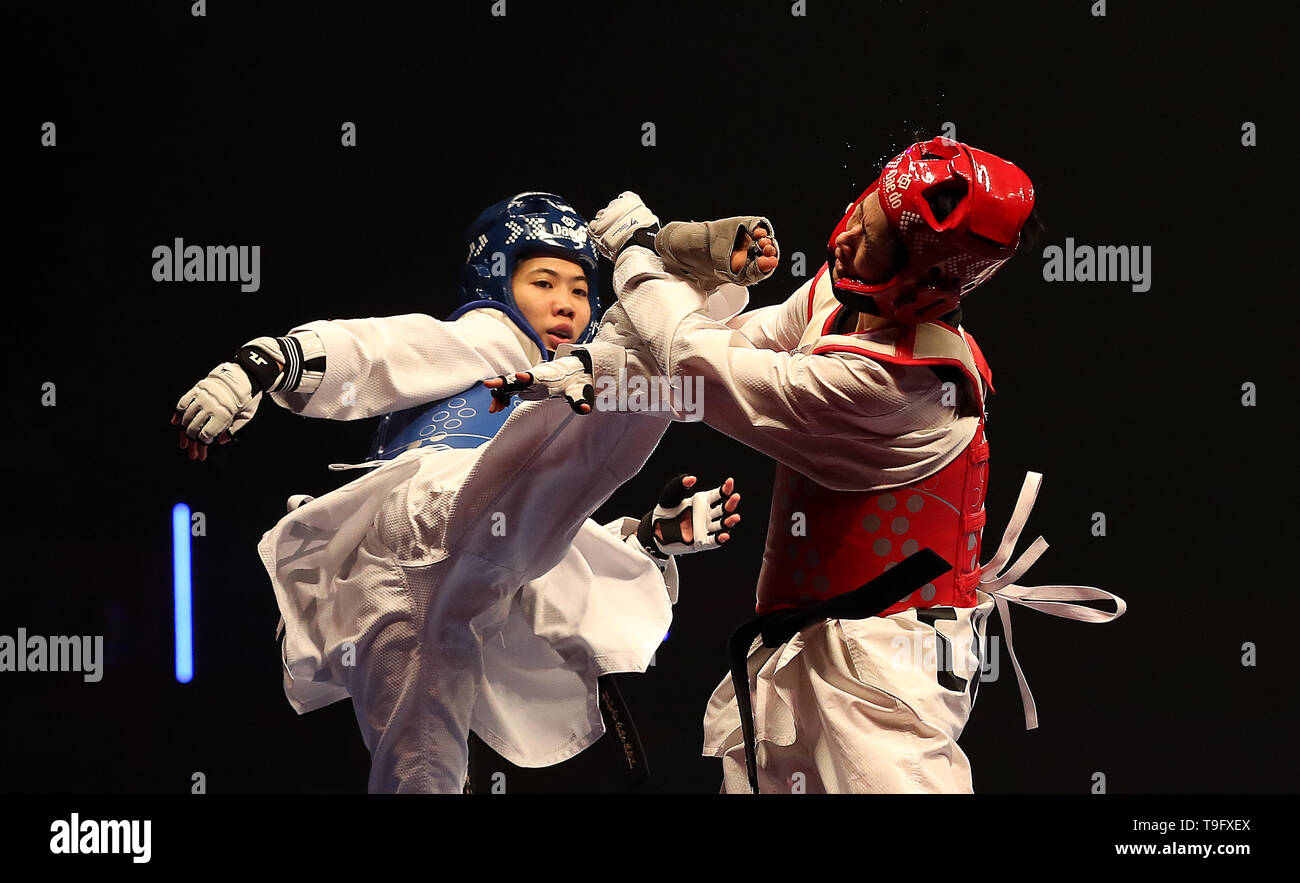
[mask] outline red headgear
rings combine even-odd
[[[1034,205],[1033,183],[1020,168],[991,154],[943,137],[915,144],[886,164],[879,178],[854,202],[833,232],[828,247],[834,267],[835,240],[845,229],[857,206],[875,190],[891,230],[907,250],[907,262],[889,279],[873,285],[847,278],[834,279],[834,295],[848,307],[914,324],[939,318],[956,307],[960,299],[996,272],[1018,247],[1021,230]],[[955,208],[941,220],[936,219],[930,200],[944,191],[958,196]]]

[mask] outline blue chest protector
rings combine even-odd
[[[392,459],[412,448],[431,446],[438,449],[475,448],[492,439],[510,415],[519,397],[512,398],[510,407],[495,414],[489,413],[492,392],[480,384],[476,384],[465,391],[438,401],[385,415],[381,418],[366,460]]]

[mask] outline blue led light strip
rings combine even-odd
[[[193,677],[192,608],[191,539],[190,525],[191,511],[186,503],[177,503],[172,510],[175,659],[175,678],[182,683],[189,683]]]

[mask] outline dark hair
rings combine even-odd
[[[1039,213],[1037,205],[1035,205],[1021,229],[1020,240],[1017,253],[1035,251],[1043,238],[1047,228]]]
[[[926,192],[925,197],[930,206],[936,222],[942,223],[953,211],[966,195],[966,187],[963,180],[958,186],[945,186],[941,189],[933,189]]]

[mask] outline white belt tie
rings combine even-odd
[[[1035,609],[1053,616],[1084,622],[1106,622],[1119,618],[1126,610],[1126,602],[1118,596],[1098,588],[1087,586],[1022,586],[1014,584],[1037,560],[1049,545],[1040,535],[1009,568],[1005,569],[1034,504],[1043,476],[1033,471],[1027,473],[1012,515],[997,551],[993,558],[981,568],[979,588],[993,597],[1003,625],[1006,647],[1015,671],[1025,713],[1026,729],[1031,730],[1038,726],[1035,702],[1014,651],[1009,602]],[[1110,600],[1115,604],[1115,612],[1108,612],[1068,602]]]

